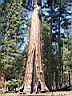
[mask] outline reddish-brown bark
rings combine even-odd
[[[36,5],[32,15],[31,31],[30,35],[29,46],[28,57],[27,61],[26,70],[24,78],[24,92],[26,93],[30,93],[31,91],[32,78],[33,78],[37,79],[35,81],[40,81],[41,85],[41,91],[45,91],[45,87],[46,87],[44,80],[43,68],[41,67],[43,66],[42,63],[41,52],[42,54],[41,50],[42,52],[41,47],[41,22],[39,16],[40,13],[39,12],[40,6]],[[34,61],[35,72],[36,70],[34,77],[32,77],[33,71],[33,63]],[[37,82],[33,82],[35,83]]]
[[[5,82],[5,77],[1,69],[0,72],[0,89],[4,88]]]

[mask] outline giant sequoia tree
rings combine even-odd
[[[32,17],[31,30],[29,42],[29,46],[28,57],[26,66],[26,70],[24,78],[24,92],[27,93],[34,92],[35,87],[35,83],[37,86],[37,82],[40,81],[41,85],[41,91],[45,91],[45,87],[46,87],[44,79],[43,68],[42,55],[41,40],[41,27],[40,12],[40,7],[38,3],[36,6],[35,4],[35,6]]]
[[[6,0],[5,4],[4,5],[0,7],[0,48],[0,81],[2,79],[3,85],[2,86],[4,86],[4,81],[5,81],[3,77],[6,75],[6,80],[11,80],[12,78],[16,78],[16,79],[20,76],[21,78],[22,74],[19,72],[22,72],[22,68],[26,69],[23,71],[25,72],[24,81],[24,87],[25,85],[24,92],[26,93],[30,92],[29,93],[34,91],[35,83],[36,85],[38,80],[39,81],[41,82],[41,88],[43,92],[45,89],[45,82],[46,80],[46,83],[50,90],[51,88],[52,90],[53,83],[58,89],[59,85],[59,84],[62,78],[62,67],[63,69],[62,62],[62,53],[61,53],[63,44],[62,46],[61,30],[60,31],[61,26],[66,25],[66,24],[65,20],[66,20],[64,16],[66,15],[65,6],[68,0],[46,0],[48,1],[44,3],[44,0]],[[23,45],[24,41],[23,36],[24,38],[24,31],[27,32],[28,28],[30,31],[29,43],[27,63],[26,62],[23,63],[22,61],[20,62],[24,57],[23,57],[25,53],[22,50],[20,51],[21,46],[24,47]],[[29,11],[31,12],[29,15],[29,16],[24,16],[24,12],[29,12]],[[33,11],[32,18],[32,22],[30,22],[29,17],[31,15],[32,11]],[[67,57],[68,62],[70,63],[69,67],[71,66],[70,57]],[[45,77],[44,79],[43,68],[43,62],[44,64]],[[23,24],[21,23],[25,24],[24,27],[19,27]],[[44,52],[44,54],[42,54],[42,49]],[[22,6],[26,8],[26,9],[22,8]],[[22,51],[24,53],[19,53]],[[4,75],[5,71],[7,73]],[[41,25],[42,22],[43,27]],[[13,72],[10,70],[14,70]],[[42,14],[40,13],[41,11],[42,13]],[[27,29],[27,30],[25,29],[26,27]],[[70,54],[69,54],[70,56],[72,55]],[[25,21],[22,20],[24,19]],[[65,23],[61,23],[64,22],[65,22]],[[31,29],[30,27],[31,24]],[[26,63],[26,67],[25,64],[25,63]],[[24,9],[24,11],[22,10]],[[22,14],[23,12],[23,16]],[[42,15],[42,19],[41,17]],[[29,27],[28,25],[29,23]],[[43,28],[43,30],[41,29]],[[44,61],[42,60],[44,59]],[[24,67],[23,66],[24,63]],[[1,85],[1,81],[0,84]],[[61,25],[62,24],[64,25]],[[25,47],[26,49],[26,46]],[[44,55],[44,58],[43,57]],[[67,66],[67,63],[66,64]],[[45,78],[45,81],[44,80]]]

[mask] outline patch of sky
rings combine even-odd
[[[24,39],[24,43],[22,45],[20,49],[21,51],[25,50],[26,46],[28,45],[29,35],[28,29],[29,29],[28,25],[24,23],[21,27],[23,34]],[[25,10],[27,11],[25,12],[23,12],[23,19],[28,20],[32,18],[32,11]],[[25,13],[26,13],[26,14],[25,15]]]
[[[60,32],[61,30],[61,33],[64,33],[64,30],[61,26]]]
[[[41,10],[48,12],[50,12],[50,8],[44,8]]]
[[[23,18],[26,20],[31,19],[32,15],[32,11],[27,11],[25,15],[25,11],[23,14]]]
[[[72,5],[72,1],[67,4],[67,5],[71,7]]]
[[[0,0],[0,5],[4,3],[5,0]]]
[[[0,45],[0,52],[2,49],[2,45]]]
[[[54,9],[55,11],[56,12],[57,12],[59,8],[58,7]]]
[[[71,16],[67,17],[70,19],[68,20],[71,24],[71,25],[68,26],[69,30],[68,29],[69,35],[72,39],[72,1],[72,0],[68,3],[67,10],[70,14],[71,12]]]
[[[23,42],[20,49],[21,51],[21,52],[25,50],[25,49],[28,44],[28,40],[29,36],[28,27],[25,23],[22,27],[23,36],[24,40],[24,44]],[[24,29],[24,30],[23,31],[23,29]]]
[[[65,19],[71,19],[72,17],[70,16],[65,16]]]
[[[32,11],[29,11],[28,14],[28,19],[31,19],[32,15]]]
[[[72,14],[72,7],[71,10],[66,11],[70,14]]]
[[[25,23],[22,27],[26,29],[28,27]]]
[[[45,16],[49,16],[50,14],[48,12],[44,12],[45,14]]]
[[[25,49],[28,44],[28,37],[24,37],[24,42],[21,47],[21,49],[20,47],[21,52],[25,50]]]
[[[41,0],[42,2],[42,6],[47,3],[47,0]]]

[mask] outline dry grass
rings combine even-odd
[[[50,92],[46,93],[34,94],[35,93],[27,95],[23,94],[15,93],[10,93],[0,94],[0,96],[72,96],[72,91],[66,91],[68,92],[65,91],[63,92],[52,92],[54,93]]]

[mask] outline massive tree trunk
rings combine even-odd
[[[35,87],[31,85],[34,85],[38,82],[36,81],[40,81],[41,85],[41,91],[45,91],[45,86],[46,86],[44,81],[44,77],[42,65],[42,63],[41,52],[42,54],[41,50],[42,52],[41,47],[41,32],[40,34],[41,30],[41,25],[40,16],[39,9],[40,11],[40,6],[36,5],[32,15],[32,20],[31,29],[30,38],[29,42],[30,40],[29,45],[28,58],[27,62],[25,75],[24,80],[24,92],[26,93],[30,93],[32,91],[31,88]],[[33,82],[33,78],[34,78],[34,82]],[[34,70],[34,72],[32,71]],[[32,74],[34,73],[34,75]],[[35,83],[33,84],[31,83]],[[35,68],[35,71],[34,69]]]

